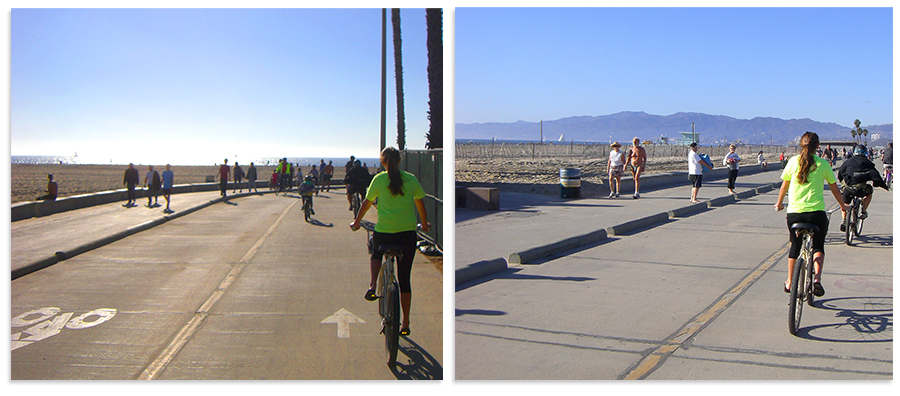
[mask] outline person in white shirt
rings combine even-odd
[[[725,156],[723,160],[723,164],[727,167],[729,171],[728,182],[728,189],[730,194],[735,194],[734,190],[735,186],[735,182],[737,177],[739,166],[741,159],[735,152],[736,146],[732,144],[729,148],[730,152]]]
[[[624,172],[625,158],[624,153],[620,149],[621,145],[617,142],[611,144],[612,149],[609,156],[608,165],[609,183],[610,193],[609,198],[619,197],[621,178]],[[615,180],[615,189],[612,185]]]
[[[690,145],[690,151],[688,155],[689,177],[692,183],[691,203],[700,203],[697,199],[697,195],[702,183],[702,166],[712,169],[706,162],[702,161],[697,151],[698,149],[697,143],[693,142]]]

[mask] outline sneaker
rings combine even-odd
[[[365,300],[370,301],[374,301],[378,299],[374,289],[369,289],[364,296]]]
[[[866,219],[868,215],[867,212],[868,211],[863,211],[859,217],[861,219]]]
[[[621,197],[620,196],[619,193],[616,193],[615,196],[617,198]]]
[[[842,232],[846,232],[846,227],[844,223],[841,223],[840,226],[840,231]]]
[[[813,285],[813,294],[817,297],[821,297],[825,295],[825,291],[820,282],[814,282]]]
[[[639,193],[636,193],[633,195],[633,199],[638,199],[640,198],[640,194]]]
[[[614,198],[615,196],[616,195],[612,192],[611,192],[608,197],[610,199]]]

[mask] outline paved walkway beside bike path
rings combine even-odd
[[[539,265],[521,265],[457,287],[455,295],[455,379],[460,380],[608,380],[612,379],[703,380],[877,380],[873,384],[888,385],[893,378],[893,215],[892,194],[877,188],[861,237],[848,247],[840,230],[840,212],[833,213],[826,238],[826,260],[822,282],[827,293],[811,307],[805,305],[798,335],[788,333],[788,295],[781,290],[787,275],[788,236],[784,212],[775,212],[772,206],[778,196],[775,190],[630,234],[613,236],[603,242],[543,260]],[[830,208],[836,205],[829,193],[824,199]],[[841,384],[827,383],[831,394]],[[458,230],[456,240],[458,251],[463,233]]]
[[[10,224],[11,240],[11,262],[12,280],[16,278],[80,254],[203,208],[223,201],[219,191],[176,194],[171,195],[170,209],[174,212],[168,214],[161,211],[165,208],[165,200],[161,195],[158,201],[161,206],[148,208],[146,199],[137,199],[137,206],[123,207],[124,201],[94,206],[55,214],[47,216],[16,221]],[[232,194],[229,190],[228,199],[239,199],[250,194]],[[270,193],[268,189],[258,193]]]
[[[634,199],[629,195],[614,199],[600,198],[566,199],[552,196],[506,192],[500,192],[500,211],[480,211],[456,208],[455,253],[457,285],[507,269],[509,265],[539,263],[554,254],[598,243],[615,234],[623,234],[669,222],[670,217],[682,217],[728,204],[779,188],[781,169],[738,177],[735,188],[736,196],[727,192],[727,180],[705,181],[698,193],[699,204],[690,203],[691,188],[690,184],[643,192],[640,199]]]

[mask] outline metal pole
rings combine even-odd
[[[381,64],[382,68],[381,79],[381,132],[380,147],[379,154],[386,146],[386,8],[382,8],[382,59]]]

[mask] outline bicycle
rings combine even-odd
[[[380,333],[385,336],[385,346],[388,358],[388,366],[393,367],[396,363],[396,359],[399,346],[400,326],[400,296],[399,285],[395,276],[394,264],[401,258],[406,248],[401,245],[383,245],[378,248],[383,254],[383,261],[376,285],[376,293],[379,303],[379,314],[382,319],[382,328]],[[374,230],[374,224],[364,221],[361,226],[366,229],[368,237],[367,247],[372,254],[372,234]]]
[[[311,199],[308,197],[302,197],[303,204],[303,208],[305,222],[310,222],[311,216]]]
[[[791,232],[796,232],[802,241],[800,254],[795,264],[791,278],[788,325],[789,331],[792,335],[796,335],[801,320],[803,304],[804,300],[809,306],[813,306],[815,297],[813,293],[814,265],[812,246],[813,235],[820,230],[815,224],[805,223],[796,223],[791,226]]]
[[[845,241],[848,246],[852,245],[852,240],[854,236],[858,238],[863,227],[864,218],[861,217],[862,209],[862,199],[859,197],[854,195],[851,202],[849,211],[847,212],[843,221],[845,233]]]
[[[351,207],[353,211],[353,217],[355,220],[358,215],[361,205],[362,200],[361,195],[359,192],[354,192],[352,195]]]

